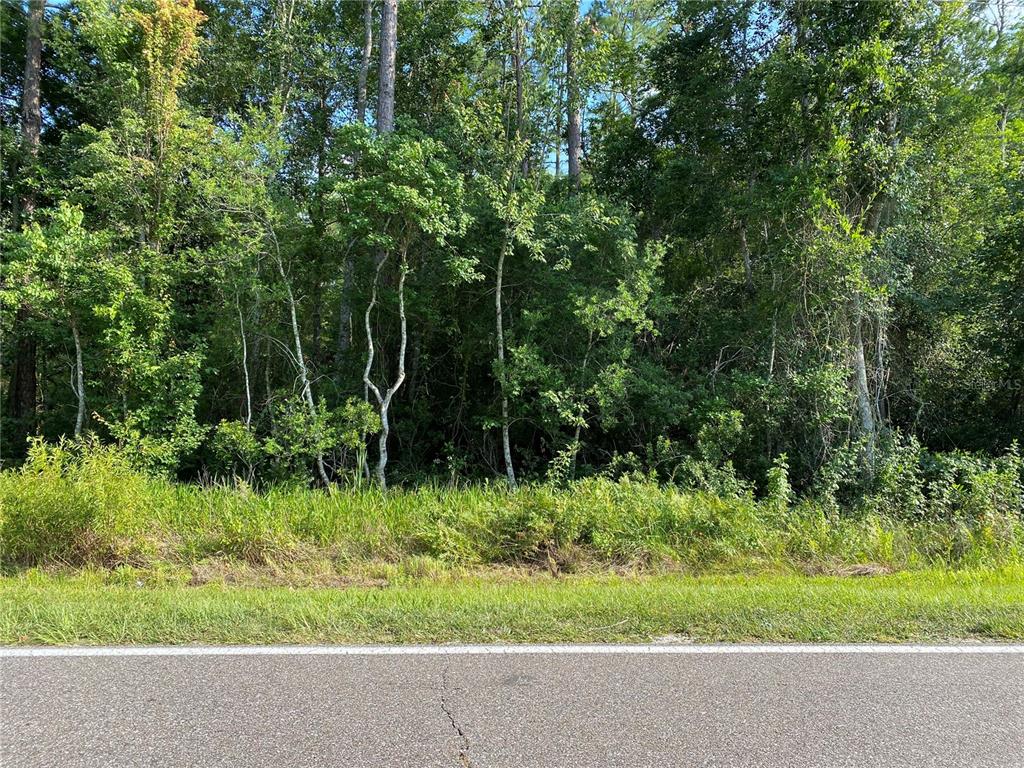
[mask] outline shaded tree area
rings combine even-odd
[[[847,487],[868,494],[907,461],[958,450],[1000,456],[1024,432],[1024,299],[1021,38],[1013,9],[1005,2],[739,0],[735,2],[415,0],[77,0],[58,6],[4,0],[0,47],[3,263],[0,460],[17,465],[30,439],[80,438],[119,444],[140,467],[188,479],[235,474],[252,482],[397,483],[432,478],[525,481],[634,473],[712,490],[765,489],[781,468],[801,492]]]

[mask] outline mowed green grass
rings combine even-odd
[[[115,585],[100,571],[61,576],[32,571],[0,579],[0,643],[41,644],[414,643],[638,642],[662,639],[699,642],[750,641],[793,642],[936,641],[976,639],[1007,641],[1024,639],[1024,570],[1017,568],[977,571],[921,571],[866,577],[753,576],[604,576],[514,579],[482,575],[431,582],[416,580],[382,587],[306,588],[128,583]]]

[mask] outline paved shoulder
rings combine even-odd
[[[0,763],[4,768],[124,766],[410,766],[544,767],[549,766],[1024,766],[1024,648],[1014,646],[930,648],[884,647],[686,647],[584,648],[196,649],[85,650],[38,656],[11,649],[0,652]]]

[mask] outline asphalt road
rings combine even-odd
[[[372,767],[491,766],[498,768],[564,766],[762,766],[867,767],[874,766],[1024,766],[1024,652],[883,652],[852,649],[798,653],[766,649],[735,652],[689,648],[683,652],[520,652],[509,654],[422,651],[390,654],[354,652],[205,655],[16,656],[0,649],[0,765],[4,768],[130,766]]]

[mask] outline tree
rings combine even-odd
[[[377,129],[380,134],[387,134],[394,130],[395,106],[395,67],[397,44],[398,0],[383,0],[381,8],[380,39],[379,92],[377,108]]]
[[[356,122],[365,124],[365,118],[367,95],[367,84],[373,45],[373,0],[364,0],[364,37],[355,102]]]
[[[565,77],[567,93],[567,122],[568,142],[567,147],[568,175],[572,188],[578,189],[580,181],[580,160],[582,144],[582,119],[583,97],[576,61],[578,52],[579,34],[578,9],[574,1],[572,5],[572,12],[566,26],[565,59]]]
[[[497,56],[506,49],[513,75],[511,81],[501,78],[491,86],[489,94],[482,87],[477,97],[480,103],[459,113],[468,144],[478,150],[474,160],[476,189],[481,195],[489,216],[495,216],[501,229],[500,239],[495,243],[497,250],[494,287],[495,343],[496,351],[494,370],[500,393],[500,422],[502,453],[506,478],[511,489],[517,487],[510,433],[509,385],[506,358],[504,287],[506,262],[517,247],[536,252],[537,243],[533,231],[538,207],[542,198],[529,178],[531,140],[524,133],[527,112],[526,53],[524,42],[525,11],[519,2],[511,2],[495,12],[495,27],[502,31],[495,38]]]
[[[23,170],[30,180],[20,199],[19,219],[31,223],[36,209],[36,179],[42,119],[40,89],[45,0],[29,0],[29,9],[26,27],[26,50],[22,91],[21,127]],[[34,419],[38,396],[37,391],[37,342],[29,326],[32,310],[29,304],[23,302],[18,308],[16,322],[17,336],[9,401],[9,413],[14,420]]]
[[[75,438],[81,437],[87,421],[86,379],[83,337],[96,320],[96,314],[109,306],[118,292],[132,290],[126,279],[127,270],[108,256],[110,237],[105,233],[92,233],[83,227],[84,216],[80,208],[62,203],[48,215],[49,220],[44,228],[36,221],[12,237],[6,245],[11,264],[19,273],[19,282],[30,297],[36,312],[64,327],[71,338],[74,350],[72,385],[76,403],[72,433]]]
[[[405,380],[408,342],[408,320],[406,310],[406,282],[416,257],[427,258],[447,249],[449,240],[465,228],[461,178],[451,173],[442,147],[434,141],[389,133],[372,140],[359,126],[350,126],[336,150],[348,159],[343,173],[335,179],[331,196],[337,212],[335,228],[340,239],[360,242],[366,250],[376,254],[370,297],[364,316],[367,350],[363,381],[368,393],[372,393],[377,403],[381,427],[378,442],[377,483],[385,489],[389,436],[391,428],[390,411],[393,399]],[[378,303],[382,271],[396,260],[397,271],[396,290],[398,328],[398,346],[395,375],[390,386],[377,385],[373,376],[378,353],[373,326],[374,312]]]
[[[26,52],[22,92],[22,142],[28,170],[34,173],[34,165],[38,159],[42,120],[40,91],[42,63],[42,42],[44,23],[45,0],[29,0],[29,9],[26,30]],[[31,221],[36,207],[36,197],[34,189],[28,188],[22,196],[21,205],[21,215],[27,221]]]
[[[319,486],[346,481],[369,433],[377,435],[377,480],[500,476],[509,482],[633,471],[710,490],[761,489],[783,453],[795,492],[872,499],[918,440],[924,450],[1005,448],[1024,424],[1024,396],[1013,384],[1024,360],[1021,264],[1022,32],[1007,3],[747,1],[576,0],[402,3],[203,0],[84,0],[52,6],[1,0],[0,99],[24,109],[0,111],[0,182],[14,194],[0,201],[4,261],[0,320],[12,363],[1,370],[5,461],[29,432],[49,439],[78,432],[121,445],[137,464],[183,477],[236,470],[257,483],[304,477]]]

